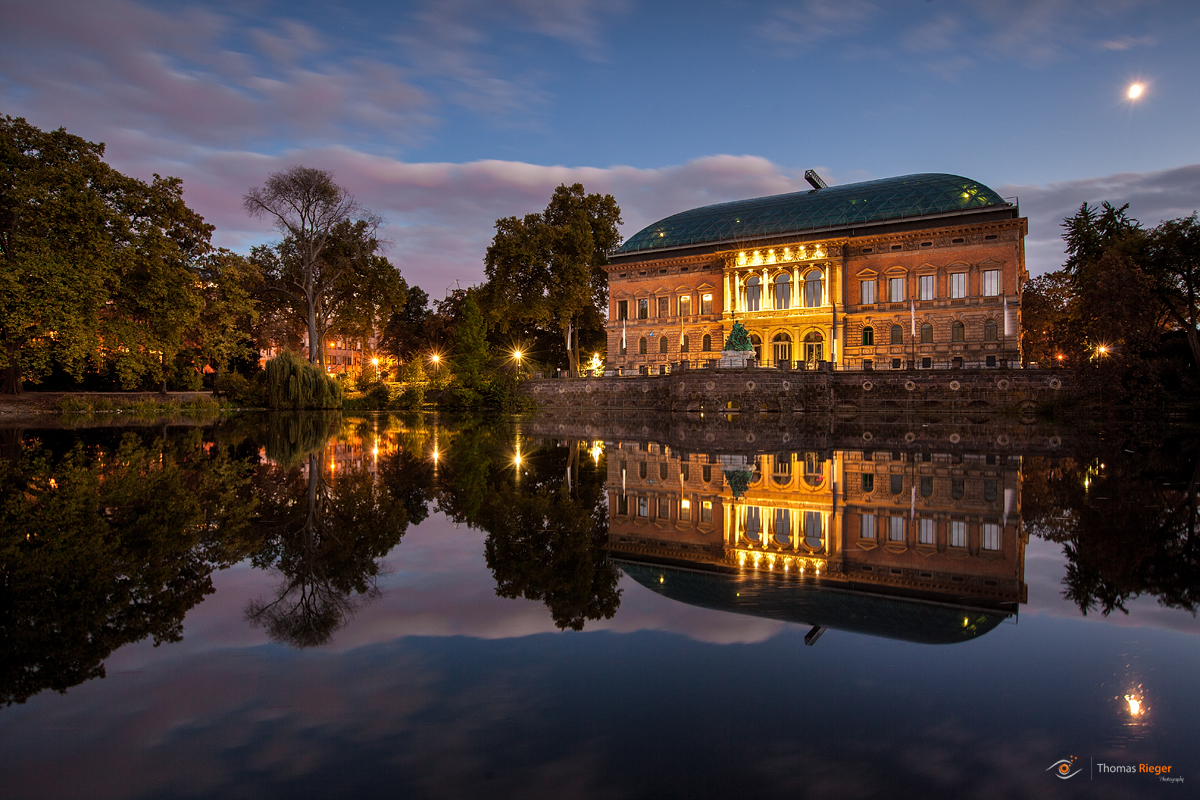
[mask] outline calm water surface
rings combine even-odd
[[[1130,429],[1089,436],[1028,428],[997,434],[986,421],[955,431],[906,422],[872,435],[831,424],[808,430],[760,430],[748,421],[677,420],[589,425],[386,417],[278,417],[207,424],[0,430],[0,798],[313,797],[967,797],[1192,797],[1200,780],[1200,625],[1194,615],[1200,588],[1200,444],[1191,431]]]

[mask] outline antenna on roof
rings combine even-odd
[[[814,190],[828,188],[826,183],[814,170],[810,169],[805,171],[804,176],[807,181],[813,186]]]

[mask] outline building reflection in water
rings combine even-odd
[[[925,643],[955,643],[979,636],[1012,616],[1027,598],[1023,565],[1027,537],[1020,520],[1020,460],[1013,456],[841,450],[735,455],[680,452],[652,442],[609,442],[608,448],[609,552],[625,572],[651,590],[688,604],[814,626],[805,641],[812,644],[827,627]]]

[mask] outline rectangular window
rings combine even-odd
[[[617,302],[618,308],[617,316],[618,320],[623,320],[628,319],[628,300],[621,300]]]
[[[670,513],[670,499],[666,498],[660,498],[658,502],[658,515],[659,519],[668,520]]]
[[[647,319],[649,311],[649,298],[641,298],[637,300],[637,319]]]
[[[991,297],[1000,295],[1000,270],[986,270],[982,272],[983,282],[983,296]]]
[[[860,285],[860,304],[874,304],[876,301],[876,282],[873,280],[863,281]]]
[[[691,500],[685,498],[680,501],[679,519],[682,521],[691,521]]]
[[[950,275],[950,297],[954,299],[966,298],[967,273],[954,273]]]
[[[700,522],[712,523],[713,507],[711,501],[702,501],[700,509]]]
[[[860,538],[874,540],[876,537],[876,517],[872,514],[864,514],[860,516]]]
[[[690,465],[685,462],[680,464],[680,475],[682,480],[686,482],[690,479]]]
[[[678,298],[678,312],[680,316],[687,316],[691,315],[691,298],[689,294]]]
[[[661,297],[657,299],[657,316],[660,318],[668,317],[670,314],[670,299],[667,297]]]
[[[983,550],[996,551],[1000,550],[1000,528],[998,524],[984,523],[982,526],[982,539],[981,546]]]
[[[893,495],[898,495],[902,493],[904,480],[903,475],[890,475],[890,490]]]
[[[712,478],[711,469],[711,465],[703,465],[702,468],[702,480],[706,483],[711,482]]]
[[[963,521],[951,521],[950,526],[950,547],[966,547],[966,523]]]
[[[919,277],[919,300],[931,300],[935,299],[935,285],[936,277],[932,275],[928,275]]]
[[[888,518],[888,537],[889,541],[904,541],[905,537],[905,519],[901,516],[892,516]]]
[[[637,516],[645,518],[649,516],[649,501],[647,497],[637,497]]]
[[[713,313],[712,308],[712,304],[713,298],[712,294],[703,294],[701,297],[701,308],[700,313],[703,315],[710,315]]]
[[[864,493],[869,493],[873,491],[874,487],[874,474],[870,473],[861,473],[861,491]]]
[[[919,538],[918,540],[920,544],[932,545],[936,543],[935,537],[936,533],[936,522],[932,519],[919,519]]]
[[[889,302],[903,302],[905,299],[905,278],[891,278],[889,281]]]
[[[628,515],[629,511],[628,497],[622,494],[623,495],[618,496],[617,509],[617,513],[623,515]]]

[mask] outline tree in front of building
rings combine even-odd
[[[622,242],[617,227],[622,221],[619,206],[611,195],[587,194],[581,184],[558,186],[544,212],[496,220],[496,233],[484,259],[487,282],[482,290],[483,304],[490,326],[500,333],[507,333],[515,321],[557,333],[563,342],[572,375],[578,371],[580,336],[603,331],[604,319],[600,310],[606,302],[607,276],[603,268],[608,254]]]
[[[331,172],[299,166],[270,175],[262,187],[253,188],[244,197],[244,208],[254,217],[268,219],[285,238],[274,246],[254,248],[251,256],[263,272],[266,290],[277,297],[279,310],[308,333],[309,361],[324,368],[324,340],[333,333],[362,339],[389,317],[393,309],[402,305],[407,289],[398,271],[378,252],[382,244],[376,235],[381,219],[357,203],[347,189],[335,183]]]

